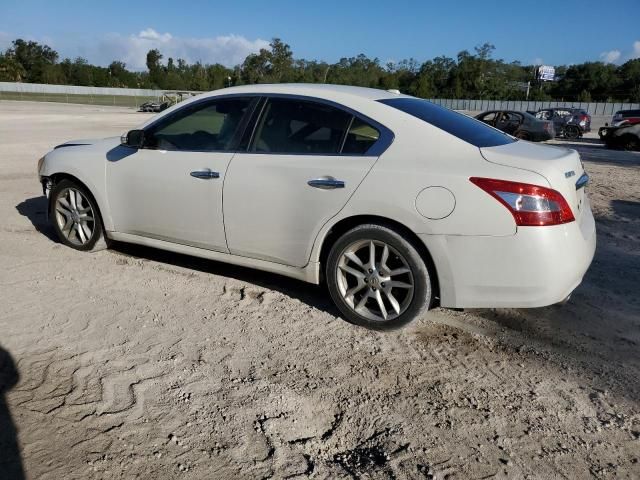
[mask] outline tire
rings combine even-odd
[[[514,136],[519,139],[527,141],[531,140],[530,139],[530,135],[525,131],[517,131]]]
[[[346,320],[354,324],[375,330],[393,330],[406,325],[416,318],[432,305],[433,298],[432,277],[428,267],[415,246],[396,231],[385,226],[373,224],[366,224],[355,227],[344,234],[332,245],[326,264],[325,273],[329,292],[333,301]],[[372,244],[374,255],[373,267],[371,268],[371,248]]]
[[[622,145],[624,150],[629,151],[640,151],[640,140],[637,138],[631,135],[625,135],[623,138]]]
[[[49,214],[54,229],[61,243],[79,251],[98,251],[107,247],[106,237],[104,236],[103,225],[98,207],[91,193],[82,185],[72,180],[64,179],[54,185],[50,193]]]
[[[571,126],[567,126],[566,128],[565,126],[564,134],[566,139],[576,139],[580,137],[580,132],[578,128],[579,127]]]

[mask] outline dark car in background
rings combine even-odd
[[[612,119],[611,126],[632,125],[640,123],[640,110],[636,109],[630,109],[628,110],[620,110],[615,113]]]
[[[532,115],[526,112],[506,110],[492,110],[483,112],[475,117],[477,119],[500,130],[523,140],[538,141],[552,140],[555,136],[555,130],[552,122],[538,119]]]
[[[604,142],[607,148],[628,150],[629,151],[640,151],[640,123],[634,124],[625,124],[617,126],[609,126],[601,127],[598,132],[601,140]]]
[[[568,139],[575,139],[583,136],[583,134],[591,131],[591,116],[585,110],[578,108],[551,108],[549,109],[542,109],[535,113],[535,117],[542,120],[552,121],[554,125],[556,134],[564,137]]]
[[[140,105],[139,110],[141,112],[150,112],[157,113],[162,111],[169,107],[169,102],[164,102],[150,101],[144,103]]]

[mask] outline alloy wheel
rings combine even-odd
[[[95,225],[95,214],[88,199],[77,189],[73,188],[66,188],[60,192],[56,199],[55,208],[56,221],[60,230],[67,240],[75,245],[84,245],[88,243],[93,236]]]
[[[336,273],[337,286],[342,297],[346,304],[358,314],[370,320],[381,321],[391,320],[400,316],[405,312],[411,303],[414,293],[414,280],[412,272],[406,259],[393,247],[381,241],[375,240],[360,240],[349,245],[340,255]]]

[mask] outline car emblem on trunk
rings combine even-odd
[[[569,172],[565,172],[565,178],[570,178],[574,176],[575,176],[575,171],[567,171]]]

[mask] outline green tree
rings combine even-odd
[[[58,53],[46,45],[41,45],[34,41],[26,41],[22,39],[17,39],[12,42],[12,46],[6,51],[5,55],[12,58],[22,66],[25,72],[24,81],[35,83],[44,81],[44,72],[47,66],[55,64],[58,58]]]
[[[0,54],[0,81],[19,82],[23,81],[27,75],[25,68],[17,60],[14,56]]]

